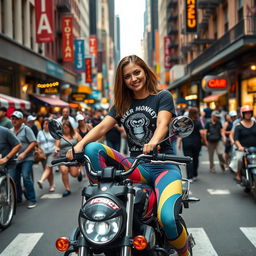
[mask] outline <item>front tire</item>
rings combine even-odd
[[[8,203],[7,177],[5,177],[1,180],[0,187],[0,228],[3,229],[7,228],[11,223],[15,212],[16,202],[16,191],[14,185],[10,177],[10,200]]]

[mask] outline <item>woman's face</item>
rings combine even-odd
[[[70,130],[69,126],[65,125],[63,125],[63,133],[66,135],[70,134]]]
[[[45,121],[43,126],[43,130],[44,129],[48,130],[49,121]]]
[[[148,93],[145,85],[146,83],[146,75],[144,69],[132,62],[130,62],[130,63],[123,67],[123,79],[127,87],[131,90],[132,90],[135,96],[140,97],[147,96],[147,92]]]

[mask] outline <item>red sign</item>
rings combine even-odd
[[[63,17],[62,20],[62,43],[63,61],[66,62],[73,61],[74,59],[74,54],[73,35],[73,18],[71,17]]]
[[[36,28],[36,42],[39,43],[45,43],[54,41],[54,18],[53,5],[52,0],[35,0],[35,8]]]
[[[92,62],[91,58],[85,58],[85,69],[86,79],[86,83],[92,83]]]
[[[208,82],[208,86],[211,88],[226,88],[227,86],[227,80],[225,79],[210,79]]]
[[[97,56],[97,39],[96,35],[90,35],[89,40],[89,51],[90,55]]]
[[[213,76],[207,75],[209,76],[205,76],[202,81],[202,88],[206,91],[211,91],[226,90],[228,85],[227,84],[227,79],[222,77]]]
[[[172,67],[172,63],[170,59],[171,55],[171,49],[170,47],[171,43],[171,38],[172,40],[171,36],[165,36],[164,39],[164,66],[167,70],[168,69]]]

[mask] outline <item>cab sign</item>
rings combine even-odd
[[[202,88],[206,91],[211,91],[226,90],[227,88],[227,79],[222,77],[210,76],[205,76],[202,81]]]

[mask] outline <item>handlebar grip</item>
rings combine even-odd
[[[182,163],[188,163],[192,162],[192,158],[188,156],[180,156],[165,154],[158,154],[157,156],[157,160],[159,160],[166,161],[164,160],[174,161]]]
[[[60,158],[59,158],[52,161],[51,164],[53,165],[63,162],[70,162],[70,160],[68,158],[64,157]]]

